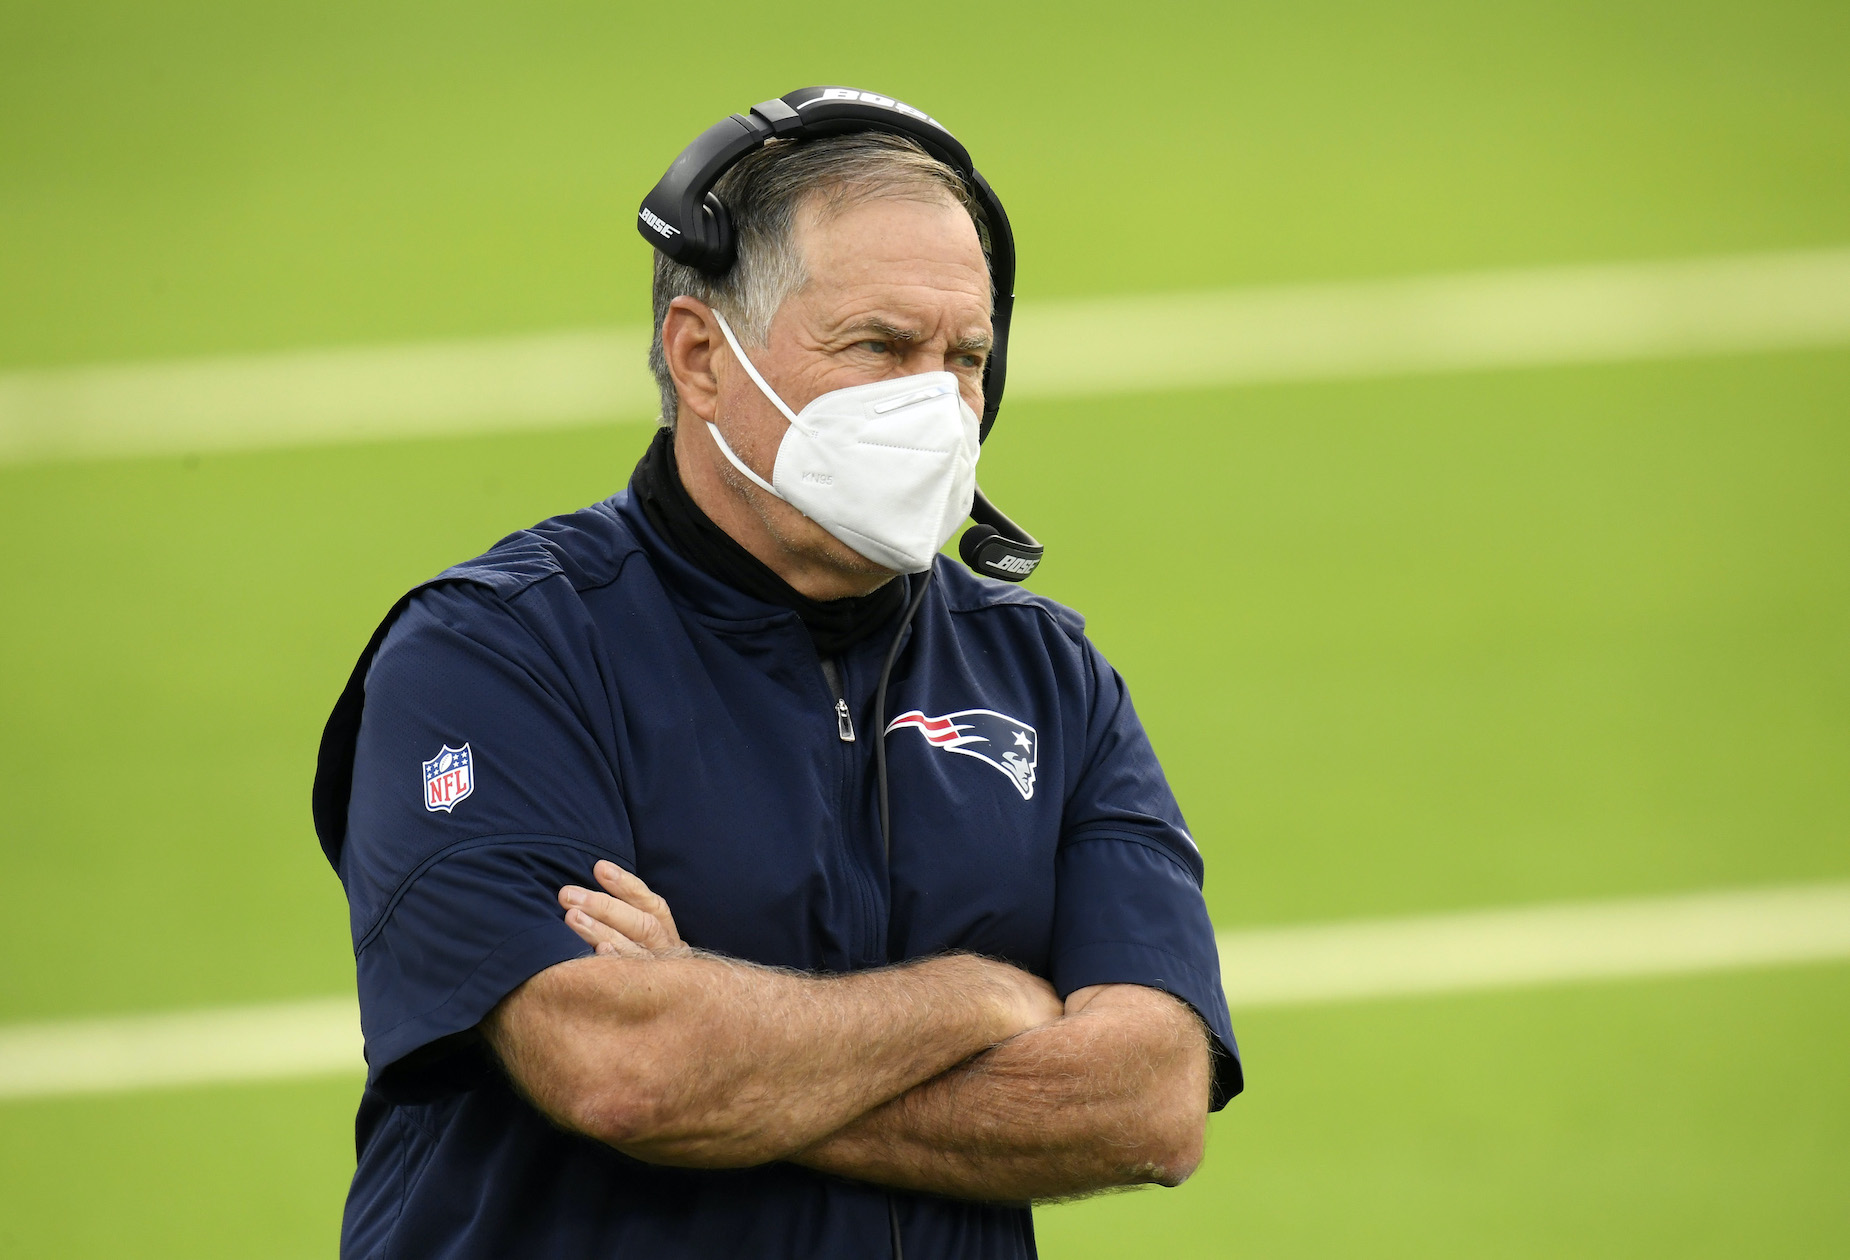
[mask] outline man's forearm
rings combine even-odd
[[[995,1047],[873,1110],[794,1158],[794,1162],[839,1175],[899,1188],[966,1198],[1013,1201],[1056,1198],[1140,1183],[1178,1184],[1199,1163],[1208,1096],[1209,1053],[1205,1034],[1193,1013],[1168,995],[1129,986],[1111,986],[1083,1010]]]
[[[835,977],[813,977],[690,952],[670,956],[589,958],[550,968],[513,993],[484,1024],[484,1031],[517,1084],[552,1119],[651,1162],[704,1167],[746,1166],[785,1157],[996,1042],[1042,1021],[1000,965],[976,957],[947,957],[907,966]]]

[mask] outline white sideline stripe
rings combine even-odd
[[[273,1080],[357,1071],[363,1068],[357,1001],[349,997],[155,1014],[0,1026],[0,1097],[39,1097],[219,1083]]]
[[[614,329],[474,340],[30,371],[0,375],[0,464],[62,459],[264,448],[545,427],[654,414],[658,407],[646,364],[648,332]]]
[[[1690,260],[1597,265],[1020,304],[1011,347],[1010,398],[1036,398],[1791,349],[1850,343],[1850,247]],[[648,330],[630,328],[404,345],[0,373],[0,463],[243,449],[545,427],[653,417],[659,405],[645,364]]]
[[[1850,882],[1443,914],[1423,917],[1225,932],[1219,938],[1224,986],[1234,1009],[1287,1006],[1749,968],[1850,958]]]
[[[1019,336],[1012,335],[1009,390],[1037,397],[1506,368],[1816,347],[1850,342],[1850,248],[1826,250],[1679,261],[1581,266],[1143,297],[1096,299],[1025,308]]]
[[[1729,970],[1850,958],[1850,882],[1237,931],[1219,937],[1226,992],[1235,1010]],[[357,1005],[351,997],[187,1012],[0,1026],[0,1098],[29,1098],[359,1073],[362,1067]]]

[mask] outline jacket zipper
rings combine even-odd
[[[835,698],[834,711],[837,721],[839,739],[844,743],[854,743],[856,738],[839,665],[834,658],[824,658],[821,663],[824,675]]]

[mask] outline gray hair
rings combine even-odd
[[[948,196],[970,212],[987,258],[989,242],[986,220],[960,175],[909,138],[888,133],[865,132],[807,142],[771,141],[723,174],[713,190],[729,208],[737,244],[736,263],[717,279],[655,252],[652,294],[654,331],[648,361],[661,395],[661,426],[674,429],[679,400],[663,351],[663,326],[671,302],[678,296],[691,296],[723,313],[744,345],[763,346],[775,313],[808,279],[794,231],[800,211],[817,199],[825,216],[867,200],[883,198],[925,199]]]

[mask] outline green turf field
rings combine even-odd
[[[1008,202],[1021,241],[1023,297],[1078,296],[1850,244],[1850,9],[1828,4],[1001,5],[997,13],[705,5],[697,31],[668,6],[0,3],[0,369],[635,323],[645,316],[646,251],[629,226],[634,203],[687,138],[719,114],[810,81],[853,81],[913,100],[961,133]],[[1012,404],[985,461],[985,484],[1053,548],[1034,586],[1077,606],[1130,682],[1209,861],[1208,898],[1221,927],[1850,877],[1850,349]],[[617,489],[649,432],[616,424],[561,432],[0,469],[0,529],[11,543],[0,653],[0,1022],[327,995],[352,984],[344,904],[308,828],[307,794],[319,724],[375,620],[401,589],[515,528]],[[1036,1214],[1049,1257],[1850,1254],[1850,967],[1837,966],[1235,1015],[1252,1088],[1215,1122],[1208,1164],[1180,1191],[1111,1196]],[[349,1168],[355,1080],[0,1103],[0,1255],[327,1256]]]

